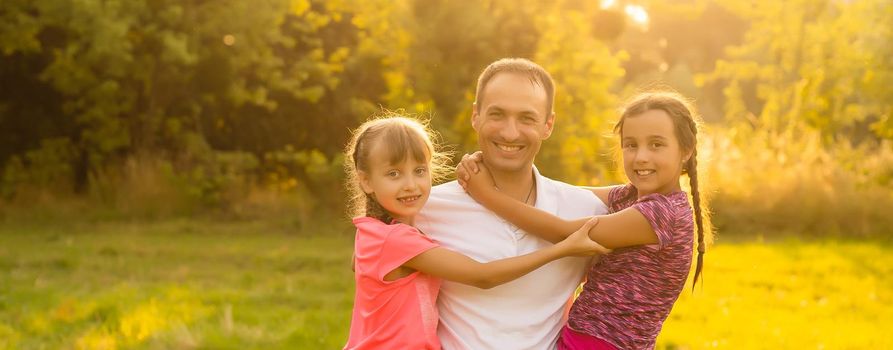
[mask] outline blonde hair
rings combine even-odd
[[[359,171],[369,172],[369,161],[370,151],[377,140],[383,140],[386,147],[380,148],[386,152],[390,162],[394,164],[400,163],[410,157],[419,162],[426,162],[434,184],[444,179],[451,169],[448,168],[449,152],[442,149],[438,142],[438,135],[430,129],[428,122],[389,112],[382,116],[374,117],[365,122],[352,132],[352,137],[345,149],[345,157],[346,187],[350,196],[348,214],[352,217],[368,216],[387,222],[391,219],[390,214],[370,195],[365,193],[360,186]]]

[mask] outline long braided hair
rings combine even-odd
[[[680,94],[673,92],[648,92],[638,95],[629,102],[624,109],[620,119],[614,128],[615,132],[619,133],[626,118],[638,115],[651,110],[662,110],[670,117],[674,125],[674,132],[678,139],[682,150],[692,152],[691,156],[683,166],[682,173],[688,175],[693,206],[695,223],[697,230],[697,261],[692,289],[695,286],[702,272],[703,266],[703,256],[706,250],[705,237],[710,233],[709,212],[705,209],[706,205],[699,190],[698,176],[697,145],[698,121],[692,105]]]

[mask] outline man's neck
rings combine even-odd
[[[519,201],[523,202],[532,198],[532,194],[534,183],[533,170],[532,166],[528,171],[506,172],[491,171],[495,183],[501,192]]]

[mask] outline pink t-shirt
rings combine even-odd
[[[385,281],[384,276],[414,257],[439,245],[413,227],[400,223],[386,224],[372,217],[360,217],[353,220],[357,229],[355,241],[355,274],[356,290],[349,339],[344,349],[441,349],[436,333],[438,314],[435,303],[441,280],[416,272],[394,281]]]
[[[683,288],[690,270],[693,248],[693,217],[686,193],[681,191],[668,194],[652,194],[636,199],[636,187],[630,184],[612,189],[609,195],[609,209],[611,214],[633,206],[644,215],[657,235],[659,244],[620,248],[602,257],[598,263],[591,267],[581,294],[574,303],[570,312],[568,324],[573,330],[605,340],[620,349],[654,349],[656,338]]]

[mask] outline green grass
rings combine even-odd
[[[269,223],[239,223],[167,220],[155,223],[0,225],[0,349],[134,348],[143,349],[339,349],[347,338],[353,291],[352,274],[349,267],[352,235],[344,226],[299,233],[285,225]],[[849,348],[893,348],[893,340],[884,335],[893,318],[893,247],[887,243],[828,240],[806,242],[794,239],[765,243],[743,239],[716,244],[706,255],[705,283],[693,292],[686,288],[665,326],[657,348],[772,348],[844,349]]]
[[[0,228],[0,349],[119,348],[173,349],[194,348],[219,349],[336,349],[345,342],[352,303],[352,274],[350,266],[351,235],[343,230],[328,229],[313,235],[299,235],[274,225],[251,223],[221,223],[170,221],[152,224],[103,224],[98,225]]]

